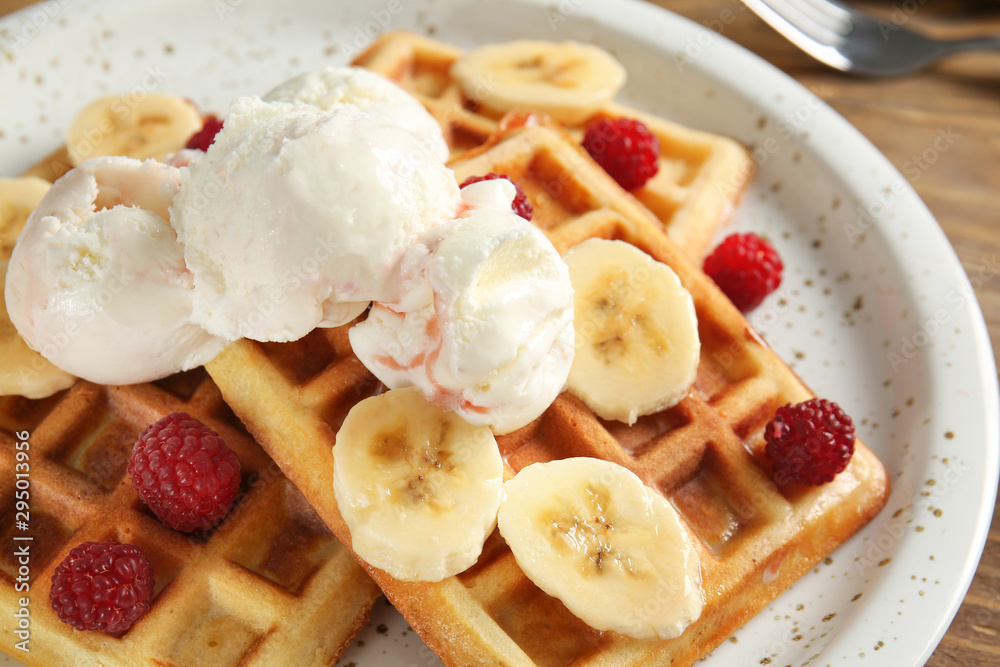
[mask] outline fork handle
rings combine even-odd
[[[946,55],[972,51],[1000,51],[1000,36],[996,35],[957,40],[943,40],[939,42],[942,53]]]

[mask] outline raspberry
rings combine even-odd
[[[472,176],[466,179],[460,186],[461,189],[468,185],[482,181],[501,179],[505,179],[509,181],[513,184],[516,191],[516,195],[512,203],[512,210],[526,220],[531,221],[533,213],[533,207],[520,185],[506,175],[491,172],[483,176]]]
[[[816,398],[794,405],[788,404],[778,409],[764,430],[766,456],[773,464],[775,481],[781,485],[789,481],[809,485],[826,484],[847,467],[855,446],[855,429],[851,419],[835,402]]]
[[[623,188],[630,191],[639,188],[657,173],[659,166],[657,162],[660,150],[659,141],[641,121],[625,118],[599,120],[587,128],[582,144],[591,157]]]
[[[758,306],[764,299],[780,285],[783,267],[780,257],[771,245],[753,233],[729,235],[704,261],[704,272],[711,277],[737,308],[745,313]]]
[[[240,481],[240,465],[234,453],[217,434],[198,420],[184,413],[174,412],[142,431],[134,447],[128,468],[133,485],[141,497],[164,524],[183,532],[214,527],[230,509],[235,499]]]
[[[206,151],[213,142],[216,136],[223,126],[223,121],[214,115],[209,115],[204,118],[202,129],[191,136],[185,147],[189,149],[194,149]]]
[[[110,541],[100,542],[86,542],[72,549],[53,572],[49,597],[51,606],[61,620],[78,630],[96,630],[118,635],[128,629],[147,611],[154,586],[154,579],[151,565],[138,546]]]

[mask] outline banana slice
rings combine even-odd
[[[458,82],[466,96],[498,115],[522,107],[545,113],[560,122],[572,125],[581,124],[614,97],[624,84],[626,77],[625,69],[607,52],[597,47],[576,42],[555,42],[520,40],[481,47],[472,51],[454,63],[450,73]]]
[[[676,405],[687,393],[695,379],[700,356],[700,343],[693,300],[672,269],[627,242],[588,238],[564,255],[575,292],[575,317],[576,351],[567,387],[603,419],[634,423],[639,417]]]
[[[704,602],[699,556],[672,506],[627,469],[611,462],[589,458],[571,458],[526,466],[506,484],[504,497],[499,510],[498,527],[523,572],[542,590],[562,601],[571,612],[596,630],[617,632],[638,639],[668,639],[680,635],[701,613]]]
[[[485,540],[494,528],[502,491],[503,463],[494,437],[488,426],[472,426],[453,413],[428,404],[415,388],[404,388],[360,401],[349,413],[337,435],[334,451],[334,492],[341,513],[350,530],[353,549],[361,559],[403,581],[437,581],[467,569],[478,560]]]
[[[8,261],[4,258],[0,263],[0,395],[19,395],[32,399],[44,398],[70,386],[74,383],[75,378],[61,370],[28,346],[19,334],[8,316],[4,297],[5,283]]]
[[[51,186],[51,182],[35,177],[21,177],[17,178],[0,178],[0,261],[9,259],[18,236],[27,218],[34,209]]]
[[[168,94],[152,93],[143,96],[125,95],[103,97],[90,104],[77,115],[66,134],[67,148],[71,163],[76,165],[88,158],[103,156],[124,156],[139,159],[152,158],[162,160],[168,155],[183,149],[191,136],[202,128],[202,120],[196,108],[185,99]]]

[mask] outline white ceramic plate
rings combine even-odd
[[[927,659],[959,606],[984,544],[995,496],[998,465],[995,367],[985,328],[969,282],[940,228],[901,175],[854,129],[822,103],[823,90],[810,92],[720,35],[649,5],[633,1],[531,0],[504,3],[463,0],[333,2],[302,0],[182,0],[128,1],[47,0],[0,23],[0,175],[16,175],[58,146],[75,112],[98,95],[156,89],[186,95],[208,109],[224,111],[229,100],[239,93],[260,93],[306,69],[345,61],[383,30],[409,27],[463,47],[521,37],[589,40],[614,52],[630,72],[622,101],[696,127],[731,134],[755,148],[760,171],[737,216],[735,227],[764,233],[775,242],[787,265],[785,284],[751,317],[754,324],[820,395],[839,401],[857,420],[860,435],[888,466],[894,487],[887,507],[873,522],[717,649],[705,665],[852,665],[920,665]],[[434,657],[394,611],[380,601],[371,624],[340,661],[360,666],[437,663]],[[974,283],[997,275],[996,257],[969,271]],[[954,141],[944,133],[926,151],[937,159]],[[732,13],[712,25],[724,33]]]

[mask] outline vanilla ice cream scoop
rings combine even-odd
[[[211,335],[192,321],[193,279],[185,266],[182,249],[169,222],[168,209],[181,184],[179,169],[151,160],[142,161],[121,157],[105,157],[86,160],[56,182],[28,219],[16,245],[7,270],[5,296],[9,317],[27,344],[64,371],[100,384],[127,384],[153,380],[209,362],[227,342]]]
[[[416,386],[430,402],[455,411],[472,424],[490,426],[498,435],[519,428],[539,416],[565,386],[574,353],[573,292],[566,264],[543,232],[511,211],[515,190],[508,180],[492,180],[469,185],[461,191],[468,208],[461,217],[428,231],[406,253],[401,268],[404,296],[392,303],[375,303],[367,318],[348,332],[353,350],[370,371],[390,388]]]
[[[263,96],[263,101],[276,101],[298,104],[310,105],[323,111],[331,111],[351,107],[382,118],[392,124],[410,131],[419,138],[423,146],[443,160],[447,159],[449,151],[439,124],[417,100],[393,82],[369,70],[356,67],[339,67],[331,66],[303,74],[287,81],[273,89]]]
[[[262,341],[292,341],[316,328],[344,325],[363,311],[371,300],[392,300],[399,295],[395,274],[404,251],[421,233],[454,215],[461,201],[454,175],[436,156],[427,153],[413,133],[350,106],[324,113],[313,107],[246,97],[237,99],[227,112],[224,126],[203,158],[190,165],[171,211],[188,266],[195,276],[194,318],[210,332],[231,339],[244,337]]]

